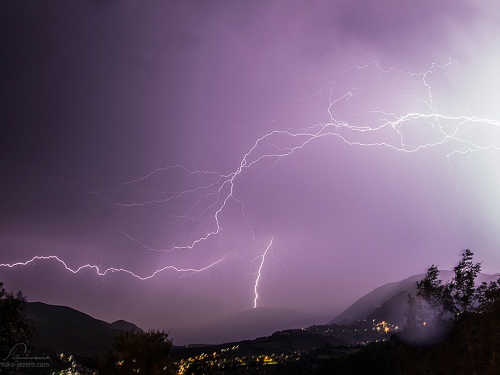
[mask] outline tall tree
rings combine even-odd
[[[478,298],[478,294],[475,285],[475,280],[481,269],[481,263],[474,263],[472,260],[474,255],[472,251],[467,249],[462,253],[462,258],[458,264],[454,269],[455,276],[453,278],[448,287],[453,303],[451,306],[454,313],[459,314],[473,312],[477,306]]]
[[[416,283],[418,290],[416,297],[409,296],[409,306],[407,310],[408,324],[422,325],[424,321],[431,324],[447,320],[455,320],[459,315],[474,312],[478,312],[490,305],[500,297],[500,282],[484,283],[477,287],[475,281],[481,269],[481,263],[473,263],[473,252],[467,248],[462,254],[462,258],[454,269],[454,275],[451,281],[444,284],[439,278],[439,270],[434,264],[428,269],[424,278]]]
[[[433,264],[427,271],[424,278],[416,283],[418,290],[417,297],[422,298],[431,310],[433,320],[441,320],[445,311],[443,301],[444,287],[441,280],[438,278],[440,270]]]
[[[18,344],[27,344],[28,340],[34,335],[34,330],[31,326],[27,317],[22,313],[23,307],[23,303],[27,301],[20,291],[16,294],[7,292],[3,286],[3,282],[0,282],[0,354],[1,358],[6,358],[14,347]]]
[[[398,347],[398,365],[401,373],[412,374],[426,373],[431,374],[500,374],[500,279],[477,286],[476,281],[482,264],[473,262],[473,252],[467,248],[462,254],[462,258],[454,269],[454,277],[444,285],[438,278],[439,272],[435,266],[430,267],[422,281],[417,282],[418,292],[416,297],[410,296],[409,301],[407,329],[398,336],[403,340]],[[442,319],[432,324],[423,324],[431,319]],[[443,314],[435,314],[429,307],[434,307]],[[444,327],[440,335],[439,327]]]

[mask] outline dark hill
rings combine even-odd
[[[383,303],[380,307],[376,309],[370,314],[366,318],[367,320],[371,320],[375,319],[376,322],[386,321],[397,326],[402,329],[406,324],[406,317],[405,312],[408,307],[408,296],[409,292],[405,291],[402,291],[397,294],[393,296],[388,300]]]
[[[343,312],[329,322],[331,324],[335,324],[351,322],[358,320],[364,319],[376,309],[380,307],[385,302],[397,294],[403,291],[410,293],[414,293],[416,289],[416,281],[420,280],[425,276],[422,274],[420,275],[415,275],[401,281],[386,284],[375,289],[359,299]]]
[[[132,323],[127,322],[123,320],[119,320],[110,324],[110,327],[114,329],[136,332],[137,331],[142,331],[142,330]]]
[[[35,336],[29,341],[30,346],[42,351],[53,354],[58,354],[62,353],[75,355],[88,358],[93,358],[99,353],[107,352],[116,334],[122,330],[135,329],[140,329],[133,324],[123,321],[119,321],[112,324],[99,320],[77,310],[64,306],[59,306],[51,305],[39,302],[28,302],[24,304],[24,311],[34,327],[36,331]]]
[[[406,323],[405,311],[407,307],[408,293],[417,294],[416,282],[422,279],[426,275],[422,274],[420,275],[415,275],[401,281],[386,284],[375,289],[359,299],[343,312],[332,320],[331,319],[330,324],[342,324],[364,319],[380,321],[386,321],[399,326],[403,328]],[[477,278],[476,283],[478,285],[483,282],[488,282],[498,279],[499,274],[491,275],[480,273]],[[454,275],[453,271],[445,270],[441,270],[439,277],[444,283],[450,280]]]

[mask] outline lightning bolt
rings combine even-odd
[[[257,273],[257,277],[255,282],[254,289],[255,296],[254,301],[254,308],[258,307],[257,306],[257,301],[259,300],[258,289],[258,285],[261,277],[261,273],[265,260],[265,258],[268,252],[271,247],[273,242],[273,238],[271,238],[271,240],[266,249],[262,255],[262,259]]]
[[[191,250],[214,237],[222,236],[222,218],[231,203],[239,205],[242,217],[254,241],[257,235],[245,214],[244,200],[240,197],[237,183],[245,172],[259,164],[271,163],[261,175],[275,166],[284,158],[295,153],[321,139],[331,137],[353,147],[376,147],[387,148],[400,153],[417,153],[422,154],[431,149],[440,150],[444,158],[443,167],[448,167],[448,174],[456,181],[458,194],[459,179],[452,173],[453,159],[456,155],[468,159],[474,151],[500,150],[500,120],[475,115],[457,106],[453,111],[441,112],[438,99],[432,90],[431,77],[445,74],[453,64],[448,55],[423,72],[415,73],[392,67],[384,70],[375,62],[362,66],[354,66],[338,75],[335,79],[305,101],[325,92],[328,96],[327,121],[300,128],[270,131],[257,138],[239,161],[236,168],[229,173],[192,169],[179,165],[157,168],[142,176],[110,188],[88,192],[87,201],[95,197],[117,211],[161,207],[152,217],[165,223],[167,229],[185,222],[197,223],[203,219],[208,221],[203,234],[181,240],[169,239],[168,246],[151,246],[124,229],[117,229],[130,243],[142,249],[158,253]],[[26,262],[2,263],[0,267],[21,267],[37,261],[55,260],[63,265],[66,270],[75,273],[85,269],[92,269],[100,276],[116,272],[124,272],[140,280],[147,280],[166,270],[187,273],[202,272],[228,259],[228,254],[202,268],[178,268],[172,265],[167,265],[147,275],[139,275],[130,270],[122,268],[109,268],[102,270],[97,266],[88,264],[72,269],[57,255],[35,256]],[[388,95],[386,91],[377,92],[377,85],[381,85],[386,77],[398,77],[409,81],[406,94],[394,94],[396,99],[404,99],[411,104],[409,110],[399,109],[390,110],[367,100],[377,96]],[[168,174],[181,175],[182,188],[161,190],[147,188],[148,183],[155,183],[154,179]],[[266,256],[272,244],[272,239],[262,257],[254,287],[254,308],[259,298],[257,290]],[[367,108],[364,112],[343,113],[356,98],[367,103]],[[362,77],[361,84],[350,84],[348,89],[341,89],[341,81]],[[479,137],[485,127],[497,134],[486,139]]]
[[[35,256],[31,259],[27,261],[10,264],[0,264],[0,267],[6,267],[11,268],[19,266],[25,266],[38,260],[54,260],[62,264],[65,270],[75,274],[85,269],[92,269],[100,276],[104,276],[109,273],[121,272],[126,273],[142,281],[147,280],[164,271],[170,269],[177,272],[188,273],[196,273],[204,271],[222,262],[227,257],[225,256],[202,268],[179,268],[171,265],[158,269],[149,275],[143,276],[138,275],[128,269],[118,268],[113,268],[113,267],[102,270],[96,265],[86,264],[75,269],[71,268],[62,260],[58,257],[53,255],[48,256]]]

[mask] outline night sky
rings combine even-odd
[[[11,1],[0,1],[0,123],[0,278],[9,290],[22,290],[29,300],[70,306],[105,321],[125,319],[145,328],[166,329],[207,324],[257,306],[287,307],[310,313],[338,312],[377,286],[423,272],[433,263],[446,270],[454,267],[463,248],[471,248],[487,273],[500,272],[500,8],[495,1],[148,1]]]

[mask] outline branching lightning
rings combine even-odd
[[[429,149],[438,149],[444,158],[443,166],[448,166],[449,175],[457,181],[451,172],[452,158],[456,154],[467,158],[473,151],[500,150],[500,137],[479,140],[477,134],[485,126],[500,134],[500,120],[472,114],[468,110],[458,109],[449,112],[441,110],[434,93],[430,81],[431,75],[442,74],[452,65],[451,59],[445,58],[442,63],[433,63],[426,72],[414,73],[392,68],[384,70],[374,62],[364,66],[355,66],[337,76],[337,81],[358,76],[363,72],[367,75],[363,85],[350,84],[349,89],[342,90],[334,81],[329,93],[328,121],[296,129],[273,130],[257,138],[239,161],[235,170],[225,174],[213,171],[189,169],[181,165],[158,168],[140,177],[120,184],[114,187],[91,192],[88,196],[99,199],[113,209],[123,210],[155,206],[162,207],[157,218],[170,228],[182,222],[199,222],[202,218],[208,220],[204,233],[182,241],[168,240],[169,246],[150,246],[124,229],[117,229],[122,236],[142,249],[160,253],[192,250],[213,237],[222,236],[221,218],[232,201],[241,207],[241,214],[254,240],[258,236],[245,214],[244,200],[239,196],[237,183],[241,174],[266,160],[271,160],[271,169],[282,159],[312,144],[318,139],[330,137],[354,147],[384,147],[401,153],[422,153]],[[363,93],[369,93],[390,74],[412,81],[413,86],[409,88],[404,100],[411,100],[411,110],[403,112],[398,108],[383,108],[376,103],[368,103],[368,108],[362,112],[342,114],[343,107],[349,108],[349,103]],[[35,256],[28,261],[0,264],[0,267],[21,267],[37,261],[55,260],[63,265],[68,272],[77,273],[85,269],[92,269],[100,276],[116,272],[124,272],[140,280],[147,280],[168,269],[179,272],[188,273],[202,272],[230,258],[226,254],[204,267],[198,268],[179,268],[172,265],[166,265],[146,275],[141,276],[128,269],[120,268],[108,268],[101,270],[98,266],[89,264],[72,269],[57,255]],[[166,173],[182,173],[189,188],[172,189],[163,191],[147,189],[141,186],[154,178]],[[258,289],[266,256],[273,243],[272,239],[261,257],[261,261],[254,286],[254,308],[259,300]],[[310,100],[332,85],[327,85]],[[390,100],[400,99],[402,95],[398,94]],[[135,192],[129,197],[125,196],[126,192]],[[412,92],[412,87],[418,87],[418,92]]]
[[[226,256],[202,268],[179,268],[169,265],[156,270],[149,275],[143,276],[138,275],[128,269],[118,268],[109,268],[102,270],[98,267],[99,266],[87,264],[74,269],[70,268],[65,262],[58,257],[52,255],[50,256],[35,256],[31,259],[27,261],[10,264],[0,264],[0,267],[7,267],[11,268],[19,266],[25,266],[38,260],[55,260],[63,265],[64,268],[74,274],[75,274],[85,269],[93,269],[98,276],[103,276],[109,273],[122,272],[126,273],[142,281],[147,280],[166,270],[173,270],[177,272],[188,273],[196,273],[204,271],[223,261],[226,257]]]

